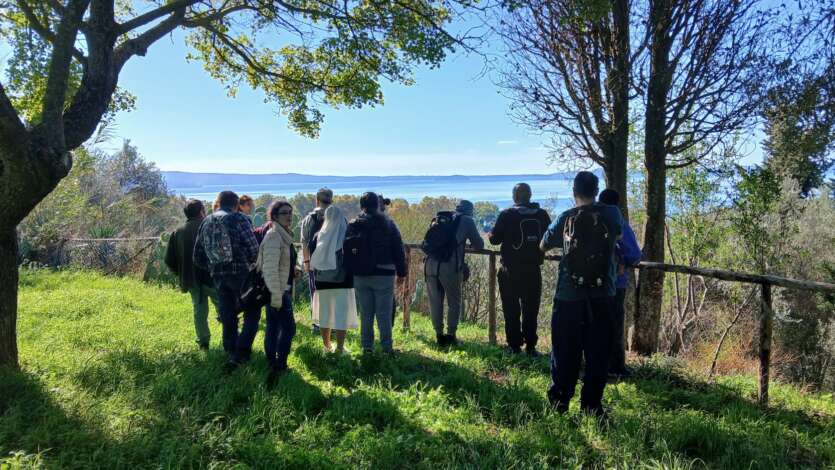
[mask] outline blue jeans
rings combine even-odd
[[[223,346],[229,357],[230,361],[240,363],[248,361],[251,355],[252,347],[259,325],[261,313],[261,309],[251,309],[243,312],[243,326],[239,334],[238,325],[239,327],[240,294],[247,277],[246,273],[239,276],[214,279],[218,300],[219,313],[222,325],[223,335]]]
[[[287,369],[287,360],[290,352],[292,340],[296,331],[296,326],[293,311],[291,291],[286,291],[283,295],[282,308],[276,309],[270,305],[267,305],[266,312],[267,312],[264,342],[264,348],[268,363],[273,369],[282,370]]]
[[[392,334],[392,311],[394,304],[394,275],[384,275],[382,276],[354,276],[354,284],[361,320],[361,346],[363,350],[372,350],[374,341],[374,322],[375,316],[380,333],[380,340],[383,351],[391,351],[393,347]]]
[[[612,324],[614,313],[614,297],[605,297],[578,301],[567,301],[555,300],[552,316],[551,329],[552,352],[551,357],[551,373],[552,383],[547,395],[551,401],[567,407],[574,394],[579,375],[581,357],[585,354],[586,368],[583,386],[581,392],[581,408],[599,410],[606,382],[613,329]]]

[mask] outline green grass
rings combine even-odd
[[[484,343],[485,330],[469,325],[459,333],[463,344],[451,353],[435,349],[430,323],[423,316],[414,316],[412,333],[395,332],[395,345],[402,352],[394,357],[376,355],[341,358],[326,355],[306,324],[307,311],[296,309],[300,324],[290,360],[292,370],[272,392],[263,387],[267,364],[258,351],[251,364],[227,377],[220,372],[225,358],[218,345],[221,329],[213,322],[213,350],[200,353],[193,342],[189,299],[175,290],[88,273],[33,271],[22,273],[19,327],[22,373],[0,372],[0,461],[11,467],[90,468],[248,467],[265,468],[519,468],[572,467],[671,468],[835,468],[835,407],[832,397],[800,393],[791,387],[773,384],[773,405],[765,411],[754,404],[755,384],[751,378],[735,377],[708,384],[658,359],[638,367],[635,379],[608,386],[605,399],[612,412],[608,425],[578,414],[576,402],[566,417],[548,411],[546,396],[548,362],[511,357]],[[350,348],[358,352],[357,332],[349,333]],[[255,350],[261,351],[262,336],[259,332]]]

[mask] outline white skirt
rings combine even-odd
[[[335,289],[317,289],[314,293],[312,303],[312,312],[313,322],[323,328],[327,328],[339,330],[355,329],[358,325],[358,320],[355,293],[354,289],[340,288]]]

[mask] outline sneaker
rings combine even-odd
[[[326,346],[323,346],[325,354],[332,354],[336,351],[336,347],[332,344],[331,343],[330,347]]]
[[[368,348],[364,348],[363,350],[362,348],[362,353],[368,355],[373,354],[373,349]]]
[[[313,324],[312,327],[312,332],[314,336],[316,336],[320,335],[320,329],[319,325],[315,324]]]
[[[454,335],[445,335],[447,345],[452,346],[456,346],[458,345],[458,341],[456,336]]]

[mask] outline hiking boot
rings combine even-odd
[[[457,338],[455,335],[445,335],[447,345],[450,346],[457,346],[458,343]]]
[[[438,347],[441,348],[448,346],[448,338],[446,335],[440,334],[436,334],[436,338]]]
[[[504,348],[505,352],[516,355],[521,353],[521,348],[519,347],[509,346],[509,345]]]
[[[632,372],[628,367],[623,367],[623,368],[612,370],[608,372],[609,378],[617,380],[621,380],[628,379],[632,376]]]
[[[531,358],[537,358],[541,357],[541,354],[533,347],[530,347],[526,348],[526,354]]]

